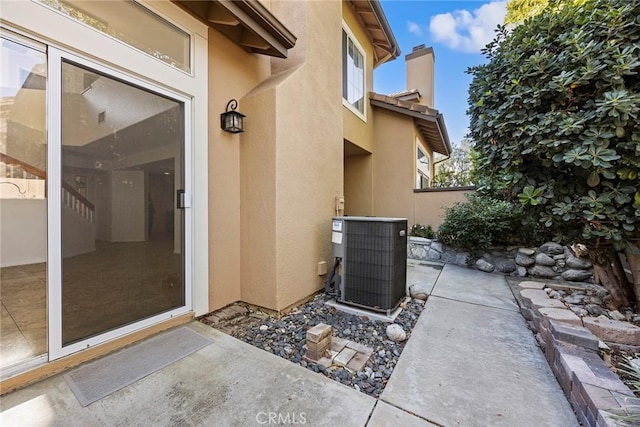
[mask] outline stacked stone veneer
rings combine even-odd
[[[544,290],[545,283],[526,281],[519,284],[519,300],[523,316],[527,319],[552,369],[575,411],[579,421],[585,426],[619,426],[612,414],[621,413],[625,407],[638,404],[638,399],[634,398],[634,394],[611,370],[599,355],[599,350],[606,351],[607,347],[592,331],[612,338],[616,336],[610,334],[621,327],[627,340],[628,336],[640,337],[640,328],[633,326],[625,326],[623,322],[616,322],[617,329],[608,324],[601,327],[610,327],[610,332],[593,328],[591,323],[596,322],[599,318],[578,317],[559,300],[550,298]]]
[[[408,243],[408,257],[412,259],[430,261],[436,261],[472,267],[485,272],[493,272],[520,277],[533,277],[581,282],[593,282],[593,271],[591,263],[584,259],[576,257],[569,248],[553,242],[546,243],[537,248],[509,248],[502,250],[497,250],[484,254],[477,260],[472,259],[469,253],[457,251],[435,240],[410,236]]]

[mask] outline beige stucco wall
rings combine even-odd
[[[374,212],[375,216],[407,217],[411,223],[413,217],[413,191],[415,184],[415,136],[412,118],[378,108],[374,112],[375,145],[373,174],[374,198]]]
[[[373,215],[380,216],[408,218],[409,227],[416,223],[432,226],[435,231],[443,221],[444,208],[466,199],[464,195],[473,191],[456,189],[448,190],[430,190],[426,192],[414,192],[416,181],[416,139],[430,157],[430,170],[433,177],[433,153],[416,130],[411,117],[375,107],[373,115],[375,134],[373,160],[373,186],[374,204]]]
[[[409,226],[418,223],[425,226],[430,225],[435,232],[443,222],[444,208],[453,206],[457,202],[462,202],[466,201],[465,195],[474,192],[474,190],[464,189],[448,189],[444,190],[436,189],[425,192],[420,192],[414,193],[415,206],[414,210],[415,214],[414,221],[410,222]]]
[[[214,29],[209,29],[209,150],[208,154],[209,188],[209,309],[214,310],[241,299],[241,241],[240,156],[242,137],[221,131],[218,115],[225,110],[226,104],[232,98],[239,99],[269,75],[269,61],[267,57],[250,54]],[[260,117],[254,112],[247,119],[246,132],[266,131],[258,125]],[[246,113],[247,106],[241,102],[237,110]],[[254,148],[261,148],[258,143]]]
[[[345,215],[360,216],[368,216],[373,215],[373,156],[370,154],[344,156],[344,181]]]
[[[282,22],[304,41],[292,51],[292,59],[304,58],[297,66],[272,77],[243,98],[241,104],[251,123],[241,138],[241,229],[242,239],[241,254],[242,300],[279,311],[322,288],[324,277],[317,274],[317,263],[321,261],[331,262],[330,226],[335,206],[335,197],[343,194],[343,184],[341,78],[326,78],[341,75],[341,7],[339,2],[272,2],[272,8]],[[273,68],[288,69],[279,60]],[[289,8],[305,8],[304,11],[278,9],[285,6]],[[294,51],[303,48],[304,53]]]
[[[355,37],[357,41],[364,50],[365,58],[365,86],[364,90],[365,96],[365,120],[364,120],[347,107],[343,106],[344,139],[370,152],[373,150],[373,127],[371,121],[371,107],[368,97],[368,93],[373,90],[373,47],[359,20],[353,11],[349,3],[345,2],[340,2],[342,5],[342,19],[351,32]],[[340,101],[342,98],[342,65],[340,61],[340,69],[336,79],[339,80],[340,88]],[[337,48],[337,52],[342,55],[341,40],[340,44]],[[341,38],[341,30],[339,32]]]

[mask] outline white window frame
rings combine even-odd
[[[351,30],[343,20],[342,23],[342,30],[346,33],[347,37],[359,51],[363,58],[363,111],[361,112],[346,99],[345,99],[343,91],[342,98],[343,107],[344,106],[365,122],[367,122],[367,92],[368,94],[367,85],[367,60],[368,60],[365,49],[362,46]],[[345,63],[346,59],[344,51],[341,56],[342,58],[342,71],[343,69],[342,78],[344,79],[344,67],[347,65]],[[342,85],[344,89],[344,80],[343,79]]]

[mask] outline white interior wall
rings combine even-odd
[[[110,171],[111,206],[111,241],[116,242],[144,241],[146,236],[146,220],[145,213],[146,209],[145,186],[145,175],[144,171]]]
[[[46,207],[46,199],[27,200],[23,199],[1,199],[0,204],[0,258],[0,267],[40,263],[46,262],[47,232]]]

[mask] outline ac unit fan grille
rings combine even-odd
[[[406,236],[401,235],[401,231],[406,229],[406,222],[347,221],[345,225],[344,286],[343,295],[343,301],[386,311],[395,308],[406,294]]]

